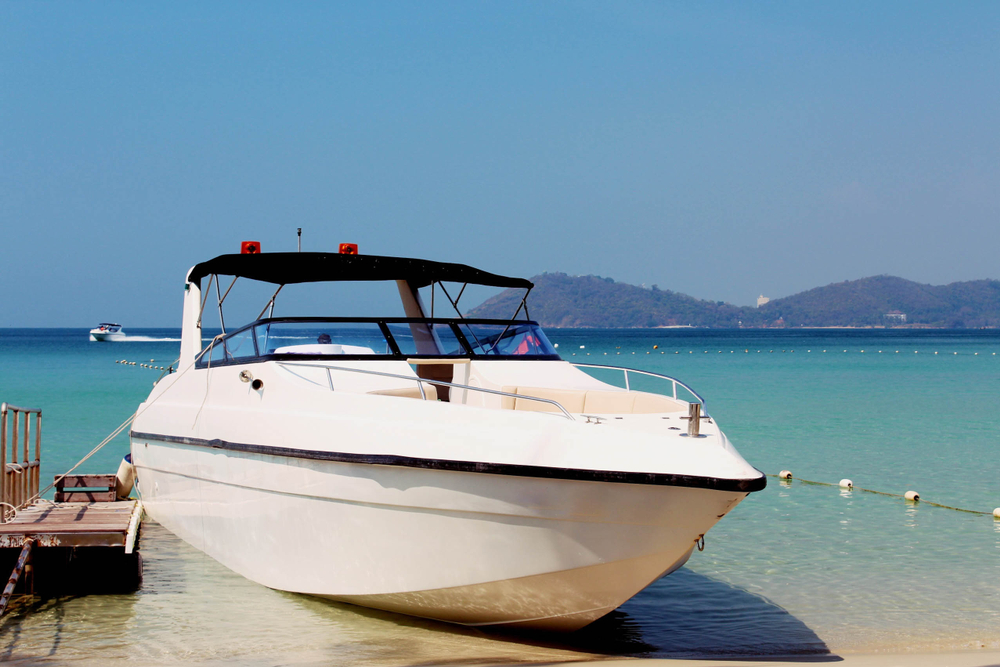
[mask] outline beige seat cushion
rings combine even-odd
[[[578,413],[583,410],[585,394],[583,390],[529,387],[521,387],[503,386],[502,391],[516,394],[520,396],[528,396],[557,401],[570,413]],[[525,399],[516,399],[505,396],[502,399],[502,408],[524,411],[560,412],[558,407],[550,403]]]
[[[592,414],[628,414],[632,413],[635,400],[635,392],[623,391],[618,392],[605,390],[588,390],[586,394],[583,413]]]
[[[585,390],[509,386],[503,386],[501,391],[522,396],[529,396],[557,401],[570,413],[597,414],[642,414],[686,411],[686,404],[674,400],[666,396],[637,391]],[[526,411],[559,412],[558,408],[554,405],[540,401],[517,399],[503,395],[501,399],[501,408]]]
[[[420,389],[414,384],[413,386],[404,388],[394,389],[374,390],[367,393],[371,394],[422,399]],[[423,383],[424,391],[426,396],[426,400],[437,400],[437,391],[435,386],[427,383]]]
[[[687,412],[687,404],[681,401],[676,401],[669,397],[646,392],[634,391],[635,399],[632,414],[666,413],[664,412]]]

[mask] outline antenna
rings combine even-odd
[[[297,227],[298,247],[298,252],[301,252],[301,243],[302,227],[298,228]]]

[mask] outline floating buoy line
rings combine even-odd
[[[175,371],[174,364],[175,362],[168,362],[168,366],[154,365],[158,363],[165,363],[162,361],[158,361],[154,359],[150,359],[148,363],[144,362],[129,361],[125,359],[115,360],[115,364],[121,364],[127,366],[133,366],[172,373]]]
[[[946,505],[922,499],[919,493],[913,490],[909,490],[901,494],[886,492],[854,486],[851,479],[842,479],[838,484],[795,478],[789,470],[782,470],[776,475],[770,474],[766,476],[780,479],[783,485],[790,485],[794,479],[803,484],[809,485],[833,487],[845,489],[851,491],[856,491],[897,498],[901,498],[911,503],[918,503],[960,512],[979,515],[991,516],[996,520],[1000,520],[1000,507],[990,511],[973,510]]]
[[[953,356],[997,356],[997,352],[964,352],[952,351],[950,355],[946,352],[937,351],[929,352],[925,351],[925,354]],[[763,353],[768,354],[779,353],[794,354],[796,349],[754,349],[746,348],[741,352],[745,354]],[[856,352],[863,354],[897,354],[908,352],[896,349],[892,350],[872,350],[861,349]],[[662,355],[668,354],[667,350],[659,350],[659,345],[653,345],[651,350],[645,350],[645,354],[654,354],[658,352]],[[806,349],[805,353],[823,354],[831,352],[826,349],[818,350]],[[741,351],[737,349],[732,349],[727,352],[732,355]],[[673,354],[678,355],[685,352],[682,350],[673,350]],[[715,350],[715,354],[724,354],[727,350]],[[622,355],[620,348],[616,348],[615,355]],[[695,354],[698,350],[688,350],[687,354]],[[714,350],[700,350],[704,354],[708,354]],[[844,349],[841,353],[850,353],[852,350]],[[913,354],[920,354],[921,350],[913,350]],[[603,356],[608,356],[611,352],[603,352]],[[576,356],[577,352],[573,352],[570,356]],[[591,352],[586,352],[586,356],[591,356]],[[632,351],[632,355],[638,354],[636,351]],[[587,348],[580,346],[581,351]],[[602,354],[597,351],[592,354]],[[555,348],[560,347],[556,343]]]

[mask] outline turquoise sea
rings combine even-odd
[[[119,661],[135,663],[332,664],[422,664],[569,660],[595,655],[704,657],[814,655],[820,660],[848,653],[1000,648],[1000,520],[891,497],[805,483],[801,479],[836,483],[850,477],[856,486],[893,493],[916,489],[924,500],[988,513],[1000,505],[1000,331],[836,330],[669,330],[548,330],[563,357],[574,362],[628,366],[669,374],[686,382],[706,398],[707,408],[747,460],[771,476],[787,468],[798,478],[787,484],[771,477],[767,489],[752,495],[707,535],[706,548],[678,572],[659,581],[610,616],[572,636],[523,638],[465,629],[268,590],[235,575],[149,521],[143,529],[144,584],[136,594],[23,601],[0,623],[0,660],[19,662]],[[89,343],[85,329],[1,329],[0,334],[0,401],[43,409],[43,481],[71,466],[131,414],[159,373],[114,362],[120,359],[165,366],[177,357],[179,330],[129,330],[129,340],[116,343]],[[80,471],[113,472],[129,447],[123,435],[95,455]]]

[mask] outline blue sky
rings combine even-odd
[[[304,250],[328,250],[343,240],[359,243],[363,252],[463,262],[500,273],[529,276],[548,271],[599,275],[747,305],[761,292],[775,298],[827,283],[886,273],[933,284],[1000,276],[996,260],[1000,237],[1000,3],[742,2],[353,3],[5,3],[0,4],[0,278],[4,287],[0,326],[87,326],[110,317],[131,326],[179,326],[182,279],[187,267],[255,239],[267,250],[293,250],[296,227],[303,227]]]

